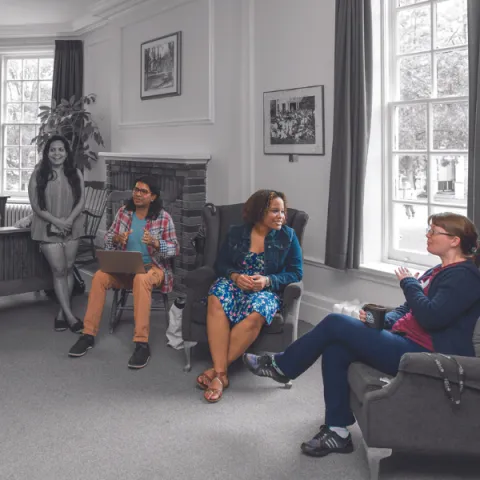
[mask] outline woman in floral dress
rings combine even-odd
[[[301,281],[303,274],[303,264],[301,248],[294,230],[286,225],[286,199],[283,193],[270,190],[259,190],[252,195],[244,205],[243,214],[244,224],[231,227],[219,253],[215,266],[218,277],[210,289],[208,297],[207,332],[213,366],[197,377],[197,385],[204,390],[204,399],[211,403],[215,403],[221,399],[224,390],[229,384],[227,373],[228,365],[241,356],[257,337],[263,325],[270,325],[276,312],[281,308],[281,299],[279,295],[289,283]]]

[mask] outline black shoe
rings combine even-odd
[[[138,369],[142,368],[146,366],[150,358],[150,351],[148,343],[144,342],[135,342],[136,344],[135,349],[132,355],[129,360],[128,364],[128,368],[134,369]]]
[[[322,425],[318,434],[313,437],[310,441],[302,443],[301,448],[302,452],[307,455],[317,457],[322,457],[332,453],[349,453],[353,452],[353,445],[350,433],[347,438],[343,438],[333,431],[326,425]]]
[[[69,328],[68,323],[64,320],[55,318],[54,323],[54,329],[56,332],[60,332],[65,331]]]
[[[78,334],[82,334],[83,332],[84,325],[82,321],[81,320],[77,318],[77,322],[76,323],[72,325],[68,324],[68,328],[69,328],[71,332]]]
[[[86,354],[88,350],[94,347],[94,337],[91,335],[83,334],[75,344],[73,345],[68,354],[71,357],[80,357]]]
[[[290,380],[289,378],[279,373],[274,367],[272,363],[272,359],[273,355],[265,354],[260,356],[252,354],[246,353],[243,356],[243,362],[252,373],[258,376],[267,377],[271,378],[276,381],[283,384],[287,384]]]

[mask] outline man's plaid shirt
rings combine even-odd
[[[173,287],[173,279],[172,262],[168,260],[178,255],[180,250],[173,221],[170,215],[163,208],[156,219],[146,219],[146,229],[154,238],[159,240],[160,246],[158,251],[148,244],[147,248],[154,264],[163,270],[165,277],[164,282],[160,288],[163,293],[168,293],[172,291]],[[131,230],[133,212],[128,210],[124,206],[119,209],[111,226],[106,233],[104,238],[106,250],[124,250],[127,248],[116,244],[112,241],[114,236]]]

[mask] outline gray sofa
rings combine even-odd
[[[432,358],[420,353],[405,354],[401,360],[398,374],[393,378],[359,362],[354,363],[349,367],[350,404],[363,436],[372,480],[378,479],[380,460],[390,455],[395,451],[418,453],[440,456],[447,455],[480,457],[480,318],[476,326],[473,341],[477,357],[455,357],[465,370],[465,386],[459,407],[455,407],[445,393],[443,380]],[[454,362],[440,356],[441,362],[451,383],[454,394],[458,396],[458,370]]]

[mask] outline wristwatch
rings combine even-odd
[[[264,286],[269,287],[271,286],[271,280],[269,276],[266,276],[266,285]]]

